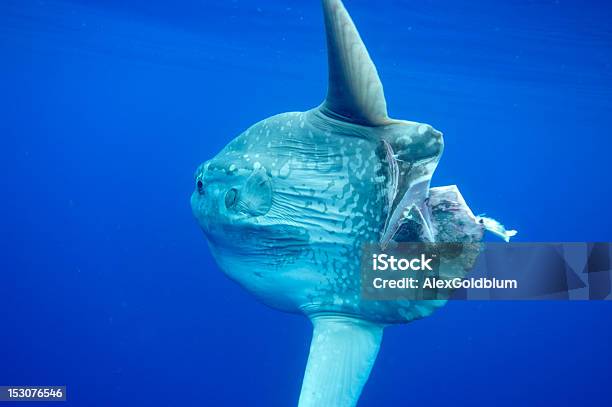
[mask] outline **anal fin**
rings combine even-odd
[[[312,318],[314,328],[310,350],[299,401],[299,407],[350,407],[356,405],[377,356],[382,336],[383,326],[352,317],[337,315],[320,315]]]

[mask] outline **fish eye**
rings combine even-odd
[[[236,204],[238,193],[237,189],[235,188],[230,188],[232,189],[228,190],[225,196],[225,204],[228,209],[232,207]]]
[[[197,189],[200,194],[203,194],[204,193],[203,186],[203,182],[200,180],[198,180],[197,183]]]

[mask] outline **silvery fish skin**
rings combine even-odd
[[[307,315],[313,323],[313,336],[299,401],[299,407],[355,406],[377,356],[385,326],[425,317],[444,304],[445,300],[413,301],[367,301],[361,298],[360,262],[363,245],[374,244],[384,248],[399,242],[479,242],[487,228],[507,240],[515,233],[494,220],[474,216],[455,186],[430,188],[431,178],[443,151],[443,134],[426,124],[389,118],[381,80],[355,26],[340,0],[322,0],[327,38],[329,77],[327,97],[320,106],[309,111],[279,114],[257,123],[233,140],[215,157],[200,165],[195,175],[196,186],[191,198],[193,212],[205,234],[211,251],[221,270],[266,304],[280,310]],[[477,250],[477,245],[468,245],[468,250]]]
[[[443,149],[442,135],[427,124],[400,122],[374,128],[335,120],[317,110],[281,114],[257,123],[231,142],[214,158],[200,166],[196,174],[196,189],[192,196],[192,210],[206,234],[212,253],[223,271],[267,304],[285,311],[309,314],[328,312],[359,316],[372,321],[388,323],[403,322],[430,314],[443,301],[411,302],[386,302],[364,301],[360,299],[359,256],[361,245],[380,241],[390,217],[397,186],[392,174],[390,161],[403,160],[402,166],[409,169],[399,174],[408,189],[425,178],[427,184]],[[416,203],[427,215],[428,228],[452,241],[476,241],[482,237],[483,229],[458,195],[446,197],[454,204],[450,220],[439,209],[432,213],[428,197],[420,197]],[[449,227],[458,216],[465,218],[465,227],[449,232]],[[402,145],[399,154],[390,155],[385,145]],[[428,241],[421,236],[405,236],[413,241]]]

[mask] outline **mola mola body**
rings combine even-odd
[[[220,268],[230,277],[271,307],[309,317],[314,327],[312,343],[299,401],[299,406],[351,406],[356,404],[377,355],[384,326],[428,316],[445,301],[364,301],[360,295],[360,248],[365,243],[378,242],[383,246],[395,241],[436,242],[478,242],[489,225],[506,239],[513,234],[491,219],[480,219],[474,216],[455,186],[430,188],[430,180],[443,152],[443,134],[427,124],[389,118],[382,85],[376,69],[347,11],[340,0],[323,0],[329,67],[328,95],[320,106],[305,112],[282,113],[255,124],[228,144],[218,155],[200,165],[195,175],[196,187],[191,199],[193,212],[205,234],[211,251]]]

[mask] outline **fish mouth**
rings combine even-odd
[[[211,223],[210,220],[210,216],[211,214],[209,208],[207,208],[207,201],[202,193],[196,188],[192,193],[190,199],[190,204],[193,216],[195,217],[203,231],[207,234],[210,230]]]

